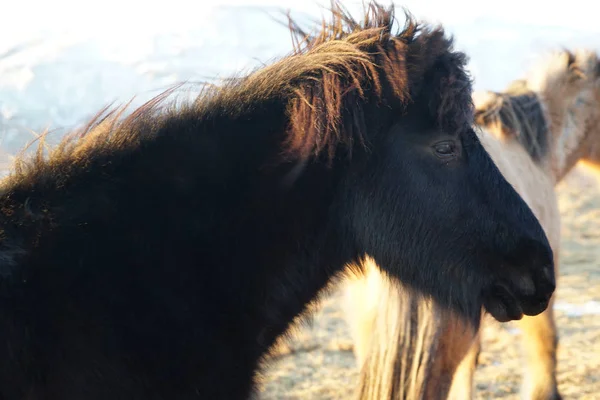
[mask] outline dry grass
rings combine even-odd
[[[560,337],[558,380],[564,399],[600,399],[600,316],[597,312],[600,307],[600,178],[579,167],[558,188],[563,224],[563,233],[560,264],[561,274],[559,281],[556,314]],[[304,327],[289,344],[281,347],[277,357],[264,372],[261,399],[348,399],[352,396],[358,374],[352,349],[352,344],[340,305],[340,292],[334,292],[329,298],[325,299],[316,314],[312,327]],[[521,376],[520,342],[514,324],[501,324],[490,320],[485,325],[483,333],[484,343],[476,378],[476,399],[518,399]],[[581,311],[596,301],[596,313],[578,315],[570,310]]]

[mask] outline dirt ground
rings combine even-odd
[[[578,166],[558,187],[563,231],[557,301],[555,308],[560,337],[558,379],[563,398],[588,400],[600,398],[600,176]],[[261,399],[348,399],[352,397],[358,375],[352,344],[340,305],[340,293],[336,291],[322,302],[311,327],[304,327],[281,350],[262,375]],[[483,346],[476,378],[476,399],[518,399],[521,376],[520,342],[518,331],[512,323],[500,324],[488,318],[483,329]]]

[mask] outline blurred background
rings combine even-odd
[[[319,19],[329,2],[312,0],[160,1],[107,0],[100,2],[56,0],[21,0],[4,2],[0,9],[0,169],[6,171],[14,154],[46,127],[59,135],[84,122],[108,103],[125,103],[135,97],[133,105],[139,104],[172,85],[184,81],[191,83],[210,82],[266,63],[291,51],[291,38],[284,23],[286,10],[309,28],[311,19]],[[475,89],[501,90],[512,80],[523,76],[527,69],[546,52],[554,49],[584,47],[600,50],[599,3],[582,0],[559,2],[524,0],[483,1],[457,0],[406,0],[395,5],[409,9],[418,19],[441,23],[455,36],[457,48],[467,52],[470,58],[469,68],[475,81]],[[559,187],[563,224],[563,248],[561,254],[561,275],[556,309],[561,338],[559,369],[560,388],[567,399],[600,399],[600,219],[597,212],[600,201],[596,176],[578,167]],[[343,399],[350,397],[357,374],[350,340],[335,292],[319,310],[312,327],[307,327],[284,349],[265,373],[262,397],[272,399],[296,398]],[[512,325],[489,323],[484,333],[484,348],[476,377],[478,398],[518,398],[520,371],[518,332]],[[349,11],[361,12],[361,2],[345,1]]]

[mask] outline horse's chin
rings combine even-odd
[[[484,296],[483,302],[486,310],[491,316],[500,322],[507,322],[513,320],[519,320],[523,317],[524,313],[520,302],[509,288],[501,284],[496,284],[491,287]]]
[[[545,299],[540,299],[534,300],[530,302],[524,302],[521,306],[524,314],[528,316],[535,316],[543,312],[548,308],[549,304],[550,298]]]

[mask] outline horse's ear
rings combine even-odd
[[[574,52],[568,52],[567,67],[569,74],[569,82],[574,83],[580,81],[585,82],[589,82],[589,78],[594,80],[600,76],[600,69],[598,57],[594,51],[587,49],[578,49]]]
[[[571,67],[575,62],[576,61],[576,57],[574,53],[566,48],[562,50],[566,53],[567,57],[567,67]]]
[[[582,81],[585,77],[585,73],[580,64],[575,61],[577,61],[573,53],[569,52],[568,55],[568,61],[567,66],[569,73],[569,82],[574,83],[578,81]]]

